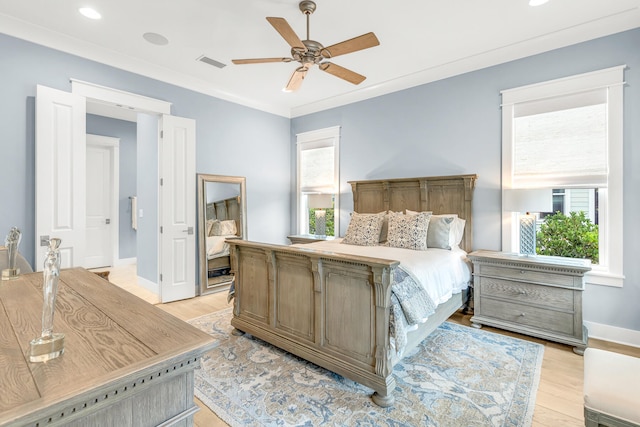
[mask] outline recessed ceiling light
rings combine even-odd
[[[101,14],[95,10],[91,8],[87,7],[79,8],[79,12],[84,16],[90,19],[98,20],[101,19]]]
[[[169,41],[168,40],[167,38],[157,33],[149,32],[143,34],[143,38],[150,43],[157,45],[167,45]]]
[[[529,3],[530,6],[539,6],[548,2],[548,0],[530,0]]]

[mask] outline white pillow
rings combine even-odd
[[[449,237],[452,237],[450,243],[452,247],[459,246],[464,236],[464,231],[466,220],[465,220],[458,217],[454,219],[454,223],[452,229],[454,229],[452,235]]]
[[[403,248],[415,250],[427,250],[427,235],[429,226],[430,214],[424,212],[413,215],[405,215],[401,213],[389,212],[388,217],[388,226],[387,245],[391,247]]]
[[[352,212],[351,219],[344,237],[341,243],[363,246],[377,246],[379,242],[382,226],[386,213],[385,211],[377,214],[360,214],[356,212]]]

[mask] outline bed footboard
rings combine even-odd
[[[235,296],[232,326],[336,373],[360,383],[375,390],[373,401],[382,407],[394,404],[390,393],[395,387],[392,351],[389,340],[389,311],[393,271],[398,265],[397,261],[315,251],[298,247],[274,245],[239,240],[230,242],[232,270],[235,274]]]

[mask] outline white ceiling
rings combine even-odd
[[[317,0],[317,10],[310,18],[310,38],[327,46],[373,31],[381,42],[379,46],[337,57],[331,61],[368,77],[364,82],[356,86],[312,67],[298,93],[281,92],[296,67],[295,63],[277,63],[234,65],[230,59],[272,57],[290,57],[290,47],[267,21],[266,16],[284,17],[301,39],[306,39],[306,17],[299,11],[298,0],[64,0],[0,0],[0,32],[224,99],[287,117],[294,117],[372,97],[640,26],[640,0],[551,0],[542,6],[530,7],[527,0],[347,0]],[[153,45],[142,38],[145,32],[160,33],[170,41],[166,46]],[[102,14],[102,20],[92,21],[79,14],[78,7],[91,6]],[[197,61],[201,54],[228,65],[221,69]]]

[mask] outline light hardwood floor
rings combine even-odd
[[[540,343],[545,346],[541,377],[538,389],[532,427],[573,427],[584,426],[583,407],[583,358],[573,353],[572,347],[484,326],[485,330]],[[226,300],[226,293],[222,292],[165,304],[161,304],[157,296],[138,285],[135,265],[108,269],[110,273],[109,280],[124,289],[182,320],[189,320],[230,306]],[[195,427],[228,426],[196,398],[196,402],[201,409],[195,416]],[[589,339],[589,346],[609,350],[640,357],[640,348],[630,347],[593,339]],[[469,327],[471,315],[456,313],[449,320]]]

